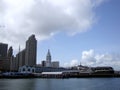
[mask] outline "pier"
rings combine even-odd
[[[42,72],[44,73],[36,74],[37,73],[29,74],[25,74],[11,75],[0,75],[0,79],[6,78],[6,79],[10,78],[8,79],[21,79],[28,78],[28,79],[32,78],[30,79],[35,78],[54,78],[58,79],[71,78],[115,78],[113,77],[117,78],[120,78],[120,74],[114,74],[116,73],[112,74],[96,74],[92,73],[94,74],[90,74],[84,73],[85,74],[81,73],[83,74],[77,73],[68,73],[56,72],[58,73],[52,72],[47,73],[49,72]]]

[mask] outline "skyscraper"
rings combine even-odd
[[[25,57],[25,65],[33,66],[36,65],[36,59],[37,45],[37,41],[35,37],[35,35],[31,35],[26,42],[26,46]]]
[[[8,44],[2,43],[0,43],[0,71],[9,71],[10,69],[10,58],[7,58],[7,56]]]
[[[13,54],[13,50],[12,45],[8,50],[8,52],[7,57],[11,58]]]
[[[23,50],[19,52],[19,67],[26,65],[25,64],[25,49],[23,49]]]
[[[49,48],[48,51],[46,58],[46,67],[51,67],[51,56]]]
[[[10,60],[10,71],[17,71],[16,64],[16,60],[14,56],[12,56]]]
[[[19,67],[20,56],[20,52],[16,54],[15,61],[15,67],[17,71]]]
[[[0,58],[8,57],[7,56],[7,54],[8,44],[2,43],[0,43]]]

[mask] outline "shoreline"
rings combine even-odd
[[[53,79],[51,78],[59,79],[63,79],[76,78],[120,78],[120,74],[89,74],[91,75],[87,74],[85,75],[42,75],[38,76],[32,75],[23,76],[25,75],[17,76],[12,75],[10,76],[0,76],[0,79],[29,79],[40,78]]]

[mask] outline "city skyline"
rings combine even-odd
[[[67,1],[61,0],[45,0],[36,0],[38,1],[30,0],[23,0],[25,1],[20,0],[16,1],[12,0],[1,0],[0,3],[0,18],[0,32],[0,42],[7,43],[8,43],[9,46],[13,46],[14,54],[18,53],[19,47],[20,44],[22,50],[25,46],[25,42],[27,39],[31,34],[35,34],[38,41],[37,48],[37,63],[39,64],[43,60],[46,58],[46,53],[48,49],[50,49],[53,61],[57,61],[56,60],[60,62],[60,66],[70,66],[78,64],[83,64],[89,66],[111,66],[118,70],[120,70],[120,41],[119,43],[120,34],[119,36],[120,30],[120,24],[119,26],[120,20],[120,10],[119,12],[120,5],[120,1],[118,0],[94,0],[96,1],[90,0],[65,0]]]

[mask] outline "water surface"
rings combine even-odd
[[[120,90],[120,78],[78,78],[74,79],[0,79],[0,90]]]

